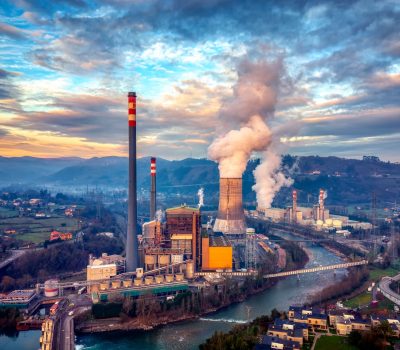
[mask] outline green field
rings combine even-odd
[[[369,279],[371,281],[378,282],[382,277],[387,276],[392,277],[400,273],[400,271],[392,267],[390,267],[386,269],[381,269],[374,267],[370,270]]]
[[[10,209],[2,207],[0,207],[0,219],[4,219],[13,217],[17,217],[18,216],[18,212],[15,210]]]
[[[359,349],[347,343],[347,338],[339,336],[334,335],[332,336],[328,336],[322,335],[317,341],[315,348],[315,350],[355,350]]]
[[[12,236],[14,238],[29,242],[38,243],[43,242],[49,238],[51,231],[56,230],[63,232],[75,232],[78,228],[77,219],[73,218],[68,218],[59,216],[61,217],[54,217],[43,219],[38,219],[27,217],[19,217],[3,219],[0,220],[0,232],[6,229],[15,229],[18,233]]]
[[[357,307],[369,304],[372,300],[372,293],[370,292],[363,292],[357,296],[344,302],[343,301],[344,306],[352,308],[357,308]]]

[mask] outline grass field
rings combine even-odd
[[[39,219],[23,217],[16,217],[14,218],[0,219],[0,231],[7,229],[15,229],[18,233],[12,237],[26,241],[37,243],[43,242],[49,238],[51,231],[56,230],[64,232],[75,232],[78,228],[77,219],[73,218],[59,217],[55,217],[43,219]]]
[[[315,350],[357,350],[357,348],[348,344],[347,343],[347,339],[344,337],[334,335],[332,336],[321,336],[318,340],[315,347]]]
[[[15,210],[10,209],[2,207],[0,207],[0,219],[4,219],[13,217],[17,217],[18,216],[18,212]]]
[[[392,267],[390,267],[386,269],[379,269],[374,267],[370,270],[369,279],[370,281],[374,281],[375,282],[379,281],[382,277],[387,276],[392,277],[398,274],[400,271]]]
[[[362,306],[368,304],[372,301],[372,293],[370,292],[364,292],[353,298],[343,302],[344,306],[352,308],[356,308],[360,306]]]

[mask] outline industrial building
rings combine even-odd
[[[36,299],[37,295],[35,290],[33,289],[29,289],[27,290],[15,290],[11,292],[5,296],[1,298],[0,299],[0,307],[13,307],[21,309],[28,309],[31,303]]]
[[[195,264],[195,269],[200,266],[200,252],[201,248],[200,243],[201,217],[199,208],[193,208],[183,205],[182,206],[168,209],[166,211],[166,229],[165,234],[170,240],[172,250],[179,251],[184,255],[184,260],[193,260]]]
[[[233,262],[233,249],[231,244],[227,238],[221,234],[218,235],[210,234],[206,231],[202,234],[202,271],[213,270],[232,270]]]
[[[119,255],[109,255],[104,252],[100,258],[94,258],[91,254],[89,257],[89,263],[87,267],[87,281],[94,281],[98,280],[109,279],[114,276],[125,271],[125,259]],[[88,292],[90,292],[90,286],[89,288]]]

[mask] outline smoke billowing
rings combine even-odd
[[[197,193],[199,201],[198,202],[198,208],[202,208],[200,207],[204,206],[204,188],[200,188]]]
[[[279,90],[280,81],[284,71],[282,59],[278,58],[272,61],[264,60],[252,61],[245,57],[237,66],[238,79],[233,89],[233,96],[224,102],[219,114],[219,126],[217,130],[218,135],[208,149],[208,156],[219,163],[220,177],[241,178],[251,155],[255,152],[261,153],[261,162],[254,172],[256,183],[252,189],[256,191],[258,207],[270,207],[275,194],[282,186],[290,185],[291,181],[280,170],[281,160],[279,138],[274,138],[273,131],[267,123],[273,118]]]

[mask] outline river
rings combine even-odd
[[[337,270],[336,275],[330,271],[301,275],[299,279],[295,276],[280,280],[271,288],[249,298],[244,302],[232,305],[211,315],[195,320],[176,323],[164,326],[152,331],[145,331],[119,332],[79,336],[76,342],[78,350],[129,350],[147,350],[152,349],[169,350],[198,349],[198,345],[203,342],[216,331],[227,331],[236,324],[245,322],[248,318],[252,319],[260,315],[269,314],[273,308],[285,311],[291,305],[305,302],[308,296],[317,293],[329,284],[339,282],[347,272],[343,270]],[[339,263],[343,260],[322,247],[308,243],[304,246],[310,257],[307,267],[312,267]],[[31,332],[26,332],[13,340],[14,347],[7,347],[9,338],[0,336],[0,348],[7,349],[36,350],[38,346],[39,334],[32,332],[32,344],[27,344],[26,338]],[[292,238],[289,234],[284,237]]]

